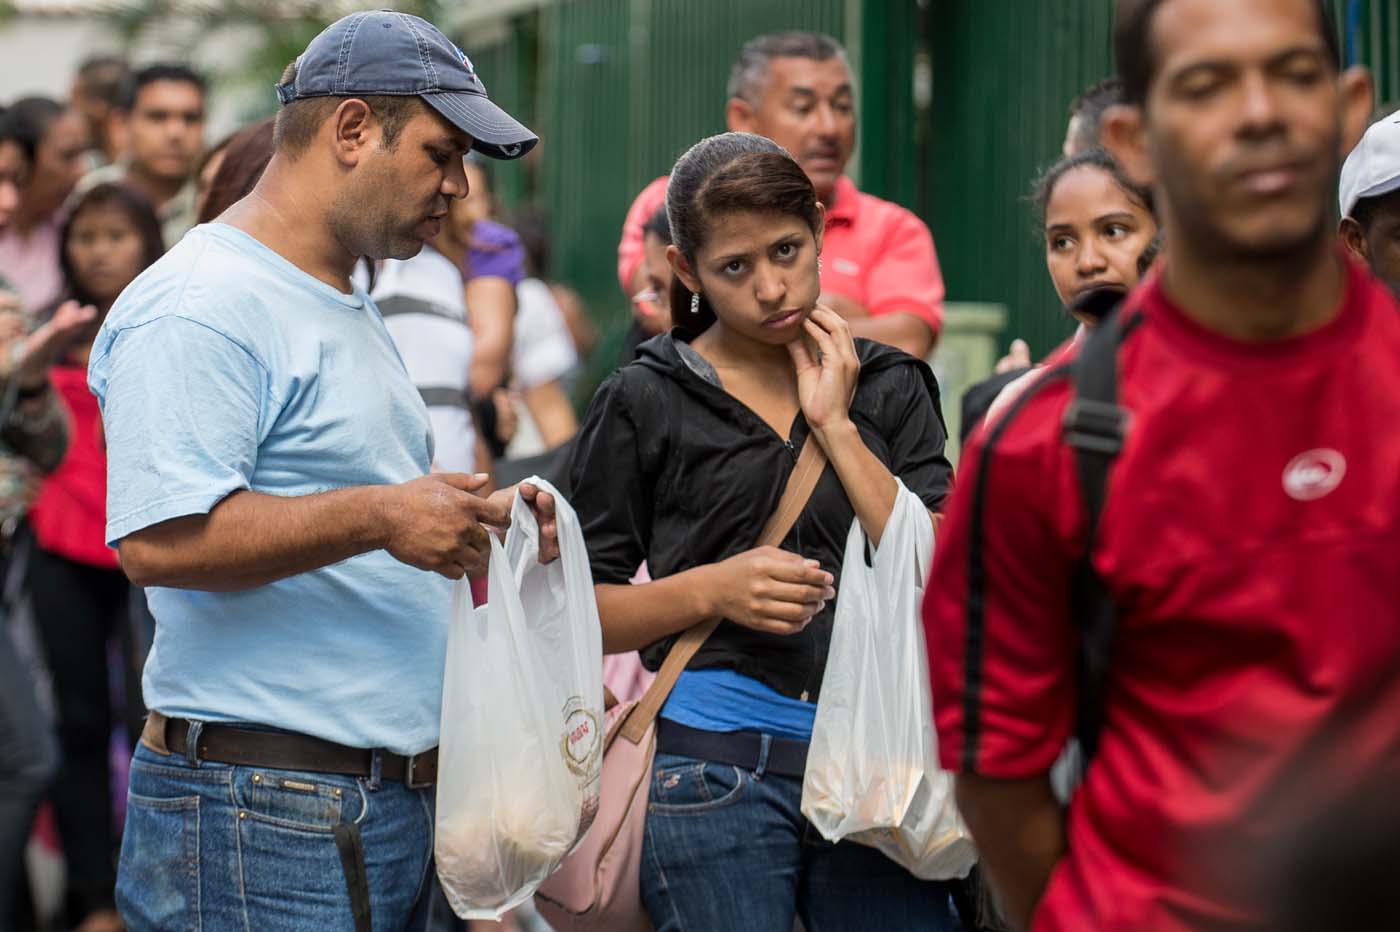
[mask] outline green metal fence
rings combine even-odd
[[[933,229],[951,300],[996,303],[1008,308],[1007,336],[1023,335],[1040,354],[1070,333],[1045,271],[1042,251],[1025,195],[1038,171],[1059,155],[1070,101],[1086,86],[1112,72],[1112,0],[643,0],[559,0],[512,19],[500,42],[470,50],[494,97],[525,116],[544,138],[536,158],[498,169],[498,184],[507,203],[531,196],[547,208],[554,230],[556,274],[578,287],[605,331],[619,337],[629,313],[614,280],[616,238],[630,198],[697,138],[723,129],[724,88],[731,62],[743,41],[761,32],[791,28],[822,30],[846,41],[859,77],[861,126],[857,176],[862,188],[916,209]],[[1381,100],[1400,100],[1400,0],[1341,0],[1333,5],[1336,24],[1352,57],[1373,67]]]
[[[935,235],[950,298],[1001,304],[1008,308],[1008,334],[1025,337],[1037,354],[1048,350],[1067,336],[1072,327],[1062,314],[1045,270],[1043,253],[1025,197],[1037,172],[1059,155],[1065,132],[1068,104],[1083,88],[1111,72],[1112,3],[1080,0],[977,0],[934,0],[928,25],[933,81],[926,201],[920,206]]]
[[[543,138],[535,157],[522,166],[503,166],[496,177],[507,203],[531,190],[548,212],[554,241],[553,272],[579,290],[605,335],[591,374],[595,377],[610,368],[631,314],[615,280],[617,238],[628,206],[642,186],[667,171],[681,152],[700,137],[724,130],[725,84],[740,44],[757,34],[780,29],[810,29],[845,36],[849,0],[707,0],[563,0],[514,21],[507,41],[482,49],[468,49],[495,97],[499,86],[527,94],[517,104]],[[531,94],[521,67],[537,67],[538,83]]]

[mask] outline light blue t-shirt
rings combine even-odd
[[[107,539],[111,543],[170,518],[205,513],[238,489],[291,497],[356,486],[398,484],[427,474],[433,447],[427,413],[370,299],[359,289],[349,296],[315,279],[237,228],[217,223],[197,227],[123,292],[100,329],[91,357],[88,380],[102,407],[109,466]],[[226,594],[157,587],[147,591],[157,630],[142,680],[146,705],[169,716],[260,723],[358,747],[384,747],[407,755],[437,744],[451,583],[377,551],[254,589]]]

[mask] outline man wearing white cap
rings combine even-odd
[[[1340,179],[1340,205],[1342,218],[1339,231],[1343,241],[1350,251],[1369,265],[1373,273],[1400,296],[1400,110],[1375,121],[1345,161]]]

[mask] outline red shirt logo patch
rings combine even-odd
[[[1312,501],[1325,496],[1337,488],[1345,475],[1346,462],[1341,453],[1330,449],[1314,449],[1298,455],[1286,467],[1283,474],[1283,486],[1286,493],[1292,498],[1299,501]]]

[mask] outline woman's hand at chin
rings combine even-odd
[[[821,435],[849,422],[849,409],[859,376],[860,366],[849,325],[841,316],[826,306],[818,304],[802,325],[799,337],[786,344],[796,370],[800,405],[807,422],[821,442]]]

